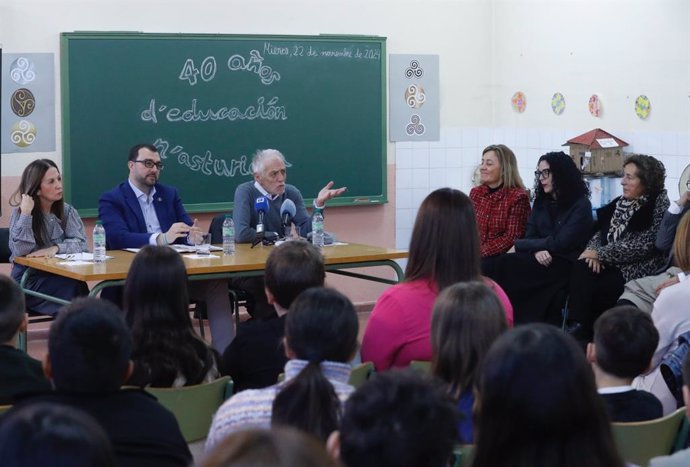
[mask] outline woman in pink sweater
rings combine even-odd
[[[420,207],[412,234],[404,282],[392,287],[382,294],[373,310],[364,334],[361,351],[362,361],[372,361],[378,371],[406,366],[413,360],[431,360],[432,355],[430,337],[431,318],[434,301],[440,290],[454,283],[477,280],[482,280],[492,288],[503,305],[509,325],[513,324],[513,309],[507,296],[498,284],[480,275],[480,249],[475,216],[470,199],[461,191],[449,188],[441,188],[429,194]]]

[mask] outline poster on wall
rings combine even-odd
[[[424,55],[390,54],[389,59],[389,125],[391,141],[438,141],[440,137],[439,56],[435,55]]]
[[[1,137],[0,149],[2,153],[45,152],[55,151],[55,110],[54,53],[27,53],[23,54],[11,53],[2,55],[2,73],[0,99],[2,104],[0,129]]]

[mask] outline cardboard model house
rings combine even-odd
[[[584,173],[593,174],[622,173],[624,156],[623,147],[630,145],[622,140],[601,129],[597,128],[567,141],[563,146],[570,146],[570,155],[576,165]]]

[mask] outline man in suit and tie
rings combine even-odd
[[[130,149],[128,161],[129,176],[127,180],[101,196],[99,200],[99,216],[105,228],[108,249],[140,248],[148,244],[155,245],[166,245],[183,241],[191,230],[198,229],[185,210],[177,190],[173,187],[160,184],[158,180],[163,167],[160,156],[155,146],[148,144],[137,144]],[[228,292],[227,281],[221,280],[189,282],[190,296],[200,298],[206,302],[209,317],[213,346],[222,353],[234,336],[234,326]]]

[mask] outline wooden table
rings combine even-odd
[[[360,244],[345,244],[324,247],[323,252],[327,271],[352,277],[391,284],[395,284],[403,279],[403,272],[394,259],[407,258],[408,253],[404,251]],[[63,300],[34,291],[25,289],[24,285],[31,268],[86,282],[95,281],[99,283],[90,290],[90,295],[97,295],[104,287],[123,285],[135,254],[124,250],[109,250],[106,255],[114,257],[101,264],[90,263],[85,265],[65,265],[62,259],[41,257],[37,258],[19,257],[14,258],[14,262],[28,267],[20,283],[26,294],[63,304],[68,303]],[[196,259],[188,258],[182,254],[190,280],[203,280],[244,276],[262,276],[266,260],[273,247],[260,245],[252,248],[247,244],[237,244],[235,256],[224,256],[219,252],[212,253],[213,258]],[[393,268],[398,280],[394,280],[347,271],[345,269],[369,267],[374,266],[387,266]]]

